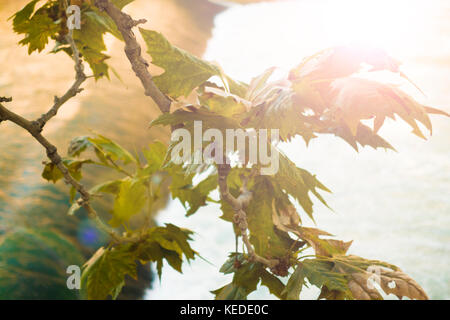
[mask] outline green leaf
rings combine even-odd
[[[318,193],[317,188],[328,192],[332,192],[322,184],[316,177],[305,170],[297,167],[293,162],[280,152],[279,163],[279,169],[274,178],[281,188],[294,197],[300,204],[309,217],[314,221],[313,214],[313,203],[309,195],[309,191],[316,196],[324,205],[328,206],[322,196]]]
[[[60,28],[56,23],[43,12],[39,14],[36,13],[29,22],[26,27],[25,38],[18,42],[22,45],[28,46],[28,55],[35,51],[41,52],[45,47],[48,43],[50,37],[52,37],[56,35]]]
[[[171,267],[180,273],[182,273],[182,260],[178,254],[176,252],[162,248],[163,255],[164,257]]]
[[[256,176],[254,180],[250,181],[248,187],[253,195],[251,200],[246,209],[248,228],[250,232],[250,240],[254,247],[257,254],[267,258],[284,257],[292,253],[289,249],[292,244],[292,239],[289,238],[287,234],[283,235],[276,231],[272,216],[272,202],[276,199],[284,197],[285,202],[287,197],[281,190],[272,184],[271,179],[267,176]],[[223,214],[222,218],[228,221],[232,221],[233,212],[229,205],[221,201]],[[232,186],[234,171],[239,169],[232,168],[229,177],[229,182],[231,193],[235,192],[234,197],[239,195],[240,181],[237,186]]]
[[[260,278],[263,268],[261,264],[252,262],[246,262],[234,272],[233,283],[236,286],[244,289],[247,295],[256,290],[259,282],[260,282]]]
[[[90,143],[94,146],[99,153],[97,153],[101,161],[106,162],[105,158],[109,158],[114,161],[120,160],[125,164],[132,163],[130,162],[137,163],[136,159],[125,149],[121,146],[114,142],[110,139],[102,135],[98,135],[94,138],[87,138]]]
[[[23,33],[27,31],[28,29],[28,24],[32,14],[33,14],[36,4],[41,0],[31,0],[26,6],[9,18],[9,19],[13,18],[13,30],[18,33]]]
[[[69,172],[72,177],[77,181],[81,179],[82,177],[81,169],[84,164],[91,164],[94,162],[91,160],[81,160],[70,158],[66,158],[62,160],[62,162]],[[51,162],[46,164],[42,173],[42,177],[48,181],[52,181],[54,183],[63,178],[63,174],[60,170],[54,163]]]
[[[228,274],[233,273],[237,271],[237,267],[242,265],[245,261],[244,255],[240,253],[233,253],[229,255],[229,259],[223,264],[219,271],[220,272],[226,274]]]
[[[143,149],[143,154],[147,161],[147,166],[143,170],[143,174],[151,175],[160,169],[162,166],[166,157],[167,149],[166,145],[158,141],[151,144],[148,149]]]
[[[124,245],[112,248],[109,248],[105,250],[102,248],[96,253],[90,261],[88,261],[82,275],[82,285],[84,285],[87,293],[87,298],[91,300],[101,300],[106,299],[108,296],[117,297],[117,291],[122,287],[126,274],[137,280],[136,257],[134,253],[130,251],[128,246]]]
[[[284,284],[275,276],[269,272],[265,270],[263,266],[259,263],[248,262],[242,253],[231,253],[228,260],[223,265],[219,271],[225,274],[234,273],[232,284],[237,288],[241,288],[244,293],[245,291],[245,296],[256,290],[258,284],[261,280],[261,284],[269,288],[270,292],[281,299],[284,299],[284,295],[282,292],[284,288]]]
[[[309,283],[320,288],[325,285],[328,289],[333,290],[338,290],[350,295],[350,294],[346,277],[343,274],[333,271],[333,264],[327,261],[314,259],[306,259],[301,262],[301,272],[303,276],[308,279]]]
[[[150,229],[148,233],[148,238],[145,242],[140,244],[136,250],[138,258],[144,263],[149,261],[156,262],[157,266],[157,271],[160,279],[162,273],[163,259],[165,259],[173,268],[179,272],[182,272],[182,268],[183,254],[188,261],[195,258],[196,253],[190,246],[188,241],[192,240],[189,236],[193,233],[189,230],[180,228],[171,224],[167,224],[166,227],[155,227]]]
[[[280,281],[278,277],[275,276],[269,272],[265,270],[262,270],[260,277],[261,277],[261,285],[265,286],[269,289],[270,293],[274,295],[280,299],[286,299],[286,297],[284,293],[285,287],[285,285]]]
[[[199,183],[199,184],[189,191],[184,190],[188,195],[185,200],[189,203],[189,209],[186,214],[187,217],[195,213],[200,207],[205,206],[210,192],[216,189],[218,185],[218,179],[217,175],[211,175]]]
[[[120,192],[121,188],[121,183],[122,185],[123,180],[116,180],[112,181],[109,181],[98,185],[90,189],[90,193],[93,194],[102,193],[106,193],[116,195]]]
[[[82,27],[80,30],[73,30],[73,37],[78,48],[84,59],[88,63],[94,74],[96,80],[104,76],[109,77],[109,66],[105,61],[110,58],[109,56],[104,53],[107,49],[104,40],[104,34],[109,33],[116,37],[118,40],[123,40],[122,36],[112,19],[105,13],[99,11],[95,6],[90,6],[83,10],[81,19]],[[125,5],[131,1],[119,1],[118,5]]]
[[[155,241],[165,249],[177,252],[182,259],[182,254],[184,254],[187,260],[194,259],[196,253],[190,246],[188,241],[192,240],[190,236],[192,233],[192,231],[185,229],[180,228],[172,224],[167,224],[166,227],[156,227],[150,230],[149,233],[150,237],[149,238],[150,240]]]
[[[189,216],[193,214],[201,207],[206,205],[210,192],[216,189],[218,184],[217,174],[210,175],[195,186],[192,185],[193,173],[187,174],[182,166],[172,164],[165,168],[171,177],[171,181],[170,188],[173,198],[178,198],[183,205],[187,210],[186,216]]]
[[[232,283],[229,284],[214,291],[210,291],[215,295],[215,300],[245,300],[247,296],[245,289],[236,285]]]
[[[53,20],[50,15],[54,11],[58,9],[56,3],[48,2],[45,4],[35,12],[35,7],[39,0],[33,0],[26,5],[25,7],[10,18],[13,18],[13,29],[16,33],[23,34],[25,37],[18,43],[20,44],[28,46],[28,53],[30,54],[35,51],[41,52],[48,43],[49,38],[54,38],[60,30],[60,26],[58,22]]]
[[[285,295],[287,300],[299,300],[300,296],[300,293],[302,289],[304,284],[304,280],[305,276],[303,271],[303,267],[299,264],[295,269],[295,270],[289,279],[284,290],[283,290],[282,294]]]
[[[346,297],[350,298],[351,294],[346,277],[340,273],[332,271],[333,263],[327,261],[307,259],[297,265],[294,272],[289,279],[286,287],[282,293],[286,295],[287,299],[294,300],[298,300],[306,278],[310,284],[321,288],[325,286],[328,290],[334,290],[342,292]]]
[[[127,177],[122,180],[120,186],[119,191],[115,197],[113,209],[111,213],[113,216],[109,223],[114,227],[118,227],[123,223],[128,221],[132,216],[138,214],[143,208],[147,200],[147,190],[145,185],[145,181],[141,179],[136,179]]]
[[[192,91],[213,76],[222,74],[218,67],[210,63],[204,61],[194,56],[189,53],[170,44],[166,38],[161,34],[155,31],[147,30],[140,28],[140,31],[147,45],[148,52],[152,58],[152,63],[157,66],[162,67],[166,72],[153,78],[155,83],[161,91],[175,99],[181,96],[187,97]]]
[[[116,195],[119,193],[122,182],[122,180],[115,180],[113,181],[109,181],[98,185],[90,189],[89,192],[92,196],[93,195],[100,193],[106,193]],[[81,207],[78,203],[78,202],[71,201],[72,204],[67,214],[70,215],[74,215]]]

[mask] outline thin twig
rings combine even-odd
[[[76,75],[75,81],[72,85],[64,95],[60,97],[55,97],[53,106],[44,114],[42,114],[40,118],[35,121],[37,125],[41,131],[49,120],[56,115],[60,107],[70,99],[75,96],[83,90],[80,86],[88,78],[84,72],[84,67],[81,59],[79,51],[74,41],[72,36],[73,30],[70,30],[68,35],[66,35],[66,40],[71,46],[73,54],[73,59],[75,63],[75,67]]]
[[[50,108],[48,112],[43,114],[38,120],[30,121],[15,113],[0,104],[0,122],[8,120],[14,123],[29,132],[46,150],[47,156],[51,161],[63,174],[65,182],[73,187],[82,196],[77,202],[87,210],[88,214],[96,223],[99,228],[109,234],[114,240],[118,241],[120,237],[114,230],[103,222],[99,217],[97,213],[90,203],[91,196],[84,186],[74,179],[65,165],[63,164],[61,156],[57,153],[57,148],[46,139],[41,133],[47,122],[56,115],[60,107],[71,98],[75,96],[81,91],[80,86],[87,78],[84,72],[84,67],[77,48],[72,36],[72,31],[71,29],[66,37],[67,42],[71,45],[75,64],[76,78],[74,83],[64,95],[59,98],[55,97],[54,105]],[[0,102],[10,102],[12,98],[0,98]]]

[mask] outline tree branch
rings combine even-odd
[[[74,179],[65,165],[63,164],[61,156],[57,153],[57,148],[46,139],[41,133],[47,122],[56,115],[60,107],[71,98],[75,96],[81,91],[80,86],[87,78],[84,72],[84,67],[78,50],[72,36],[72,30],[70,30],[66,38],[72,49],[73,55],[73,59],[75,63],[76,78],[74,83],[64,95],[60,98],[55,97],[55,102],[48,112],[43,114],[38,120],[30,121],[11,111],[5,107],[0,103],[0,122],[8,120],[14,123],[27,131],[46,149],[47,156],[51,161],[62,173],[66,183],[74,187],[81,196],[79,200],[79,204],[86,209],[89,215],[96,223],[99,228],[109,234],[114,240],[118,241],[121,237],[114,230],[103,222],[99,217],[97,213],[90,203],[91,196],[84,186]],[[7,102],[11,102],[13,98],[0,97],[0,102]]]
[[[80,205],[86,209],[90,217],[96,221],[98,227],[109,234],[114,239],[119,239],[120,237],[115,231],[100,220],[96,211],[90,204],[90,195],[83,185],[76,181],[71,175],[67,167],[63,164],[61,156],[57,153],[57,148],[46,139],[41,133],[42,129],[36,121],[30,121],[15,113],[0,104],[0,120],[4,121],[8,120],[23,128],[33,136],[46,150],[47,156],[51,161],[62,173],[66,183],[74,187],[81,195],[81,201]]]
[[[162,113],[166,113],[170,112],[171,100],[163,93],[159,89],[152,80],[152,77],[148,70],[149,64],[144,59],[141,54],[141,49],[132,30],[133,27],[146,22],[146,19],[136,20],[132,19],[129,15],[123,12],[108,0],[96,0],[95,5],[101,10],[106,12],[114,22],[122,35],[125,42],[125,52],[127,57],[131,64],[132,68],[136,75],[140,80],[145,90],[145,95],[151,97],[158,106]]]
[[[66,36],[66,40],[71,46],[73,54],[73,59],[75,63],[76,78],[73,84],[65,94],[61,97],[55,97],[54,105],[50,108],[48,112],[44,114],[38,119],[36,121],[37,126],[42,130],[47,122],[56,115],[60,107],[70,99],[75,96],[83,90],[80,86],[87,78],[84,72],[84,68],[80,55],[78,48],[76,46],[72,36],[73,30],[69,30],[69,34]]]
[[[246,214],[244,210],[252,199],[252,193],[247,188],[248,179],[244,179],[242,188],[241,189],[241,193],[238,198],[236,198],[230,194],[227,183],[227,178],[232,166],[228,164],[217,164],[218,172],[218,181],[221,199],[229,203],[235,212],[233,219],[234,223],[240,231],[245,246],[246,246],[250,260],[259,262],[271,269],[275,267],[279,262],[275,259],[267,259],[257,255],[249,239],[247,232],[248,226]]]

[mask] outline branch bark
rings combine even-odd
[[[141,48],[132,30],[133,27],[146,22],[146,19],[135,20],[130,16],[119,9],[108,0],[98,0],[94,3],[101,11],[105,11],[115,23],[125,42],[125,53],[131,64],[132,68],[136,75],[140,79],[145,91],[145,95],[151,97],[158,106],[162,113],[166,113],[170,112],[171,100],[163,93],[159,89],[152,80],[152,76],[148,70],[149,65],[141,55]]]
[[[55,166],[56,165],[63,175],[66,183],[74,187],[81,195],[81,204],[87,211],[90,217],[97,223],[98,227],[109,234],[112,238],[117,240],[120,236],[111,228],[105,224],[99,219],[98,215],[94,209],[90,204],[90,195],[83,185],[78,182],[73,178],[65,165],[63,164],[61,156],[57,153],[57,148],[46,139],[41,133],[42,129],[39,125],[37,121],[30,121],[4,107],[0,102],[0,121],[10,121],[24,129],[28,132],[45,148],[47,156]]]
[[[238,198],[235,198],[229,191],[227,183],[227,178],[231,168],[229,164],[217,164],[218,174],[218,182],[221,199],[227,202],[233,209],[235,213],[233,217],[233,222],[240,231],[244,244],[247,249],[250,261],[254,261],[259,262],[271,269],[277,266],[279,260],[273,259],[267,259],[256,254],[252,244],[251,244],[247,233],[248,225],[245,209],[252,199],[252,193],[247,188],[247,180],[244,179],[242,188],[241,189],[241,193]]]
[[[54,105],[50,108],[48,112],[44,114],[38,119],[36,121],[37,126],[42,130],[47,122],[56,115],[60,107],[70,99],[75,96],[83,90],[80,86],[87,78],[84,72],[84,68],[80,55],[78,48],[76,46],[72,36],[73,30],[70,30],[68,35],[66,37],[67,42],[69,43],[72,49],[73,55],[73,59],[75,63],[76,78],[73,84],[63,96],[59,97],[55,97]]]
[[[80,85],[88,78],[84,73],[84,67],[78,50],[72,36],[72,30],[70,30],[66,38],[72,49],[73,55],[73,59],[75,63],[76,78],[74,83],[64,95],[60,98],[55,97],[54,105],[49,110],[49,111],[36,120],[30,121],[6,108],[1,102],[11,102],[13,98],[0,97],[0,122],[5,121],[10,121],[24,129],[40,143],[45,148],[47,156],[50,160],[63,174],[65,182],[75,188],[80,195],[79,204],[86,209],[89,215],[95,222],[99,228],[104,231],[117,241],[121,238],[114,230],[103,222],[99,217],[97,213],[90,203],[91,196],[84,186],[74,179],[65,165],[63,164],[62,159],[58,152],[56,147],[45,138],[41,133],[47,122],[56,115],[58,111],[67,101],[81,92]]]

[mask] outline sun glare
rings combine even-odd
[[[327,20],[331,28],[329,36],[335,41],[344,43],[353,42],[361,43],[386,49],[394,48],[403,42],[411,39],[416,33],[421,31],[414,28],[419,24],[421,15],[419,1],[387,0],[380,0],[376,1],[366,0],[346,0],[342,1],[327,1],[323,19]]]
[[[214,37],[205,56],[206,59],[217,60],[226,70],[242,80],[248,80],[268,66],[277,66],[287,70],[298,64],[302,58],[329,47],[340,45],[362,44],[381,49],[402,61],[425,54],[431,47],[448,50],[439,35],[432,31],[434,20],[439,18],[439,12],[430,12],[429,1],[411,0],[340,0],[294,1],[296,0],[267,3],[263,3],[242,7],[238,6],[229,10],[217,18]]]

